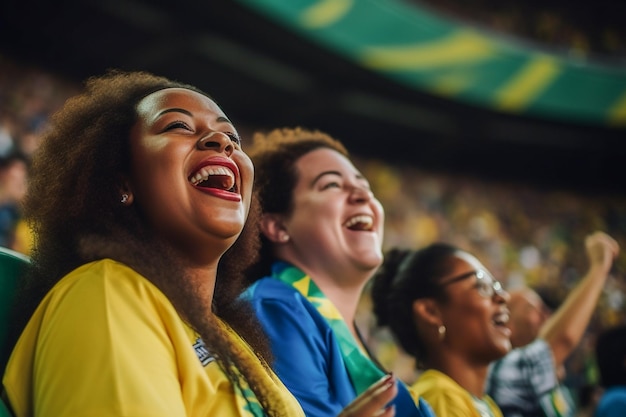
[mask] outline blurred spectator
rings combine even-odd
[[[19,241],[16,231],[21,218],[21,209],[20,204],[26,192],[27,182],[27,178],[28,162],[25,156],[19,153],[14,153],[0,158],[0,246],[13,249],[23,243]]]
[[[6,118],[0,119],[0,156],[5,156],[9,154],[15,145],[11,132],[7,125],[9,122],[8,118],[4,117]]]
[[[48,117],[70,96],[78,90],[78,85],[61,79],[39,69],[23,66],[0,55],[0,245],[4,246],[25,254],[29,254],[32,238],[30,230],[21,218],[19,204],[26,190],[28,161],[37,148],[41,134],[46,129]]]
[[[67,98],[78,92],[80,84],[63,79],[36,68],[28,67],[12,61],[6,57],[0,55],[0,155],[5,155],[11,152],[20,152],[29,157],[36,150],[41,133],[46,129],[49,116],[61,106]]]

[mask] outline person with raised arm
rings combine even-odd
[[[575,403],[570,394],[560,382],[559,374],[566,359],[578,345],[585,332],[597,304],[614,261],[619,251],[619,245],[612,237],[599,230],[585,237],[585,249],[590,264],[587,273],[569,294],[553,314],[546,313],[546,307],[536,292],[528,289],[520,289],[512,293],[510,326],[516,349],[501,359],[492,364],[486,386],[486,390],[501,408],[505,417],[558,416],[570,417],[575,415]]]

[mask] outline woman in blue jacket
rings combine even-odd
[[[275,130],[266,135],[257,134],[250,155],[256,167],[255,185],[262,207],[261,233],[262,245],[260,259],[247,275],[253,284],[244,295],[251,301],[270,340],[275,360],[275,370],[285,384],[300,402],[307,416],[319,417],[337,414],[375,381],[385,377],[386,372],[369,352],[355,324],[357,306],[364,287],[383,260],[382,249],[384,214],[383,208],[370,189],[368,182],[352,163],[343,145],[323,132],[284,128]],[[397,398],[387,406],[401,416],[431,416],[428,406],[419,399],[413,399],[406,386],[397,380],[399,391]]]

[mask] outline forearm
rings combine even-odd
[[[543,326],[540,331],[539,336],[546,340],[552,349],[556,367],[560,366],[580,341],[590,320],[611,268],[613,261],[619,252],[619,245],[614,239],[602,232],[595,232],[585,238],[585,246],[590,265],[588,272],[566,299],[563,304],[557,311]]]

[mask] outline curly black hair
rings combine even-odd
[[[83,93],[69,99],[61,110],[51,117],[50,127],[33,159],[32,172],[25,202],[25,215],[33,230],[35,244],[32,253],[32,265],[19,290],[12,337],[14,342],[43,296],[66,274],[83,264],[98,259],[111,258],[130,266],[155,284],[170,300],[183,319],[197,331],[233,383],[241,386],[242,378],[248,383],[269,415],[280,415],[281,406],[268,399],[267,391],[255,373],[251,358],[241,354],[218,323],[217,316],[235,329],[254,349],[262,363],[267,364],[271,359],[269,345],[261,331],[250,306],[237,298],[244,286],[243,271],[256,257],[260,245],[256,228],[259,209],[257,201],[253,199],[247,223],[239,238],[220,260],[213,304],[207,305],[185,278],[170,244],[155,237],[150,225],[139,210],[119,203],[121,179],[127,176],[131,168],[130,132],[138,117],[136,106],[147,95],[166,88],[184,88],[209,96],[195,87],[148,73],[112,70],[103,75],[87,79]]]

